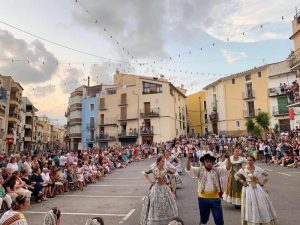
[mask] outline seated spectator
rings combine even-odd
[[[26,196],[20,195],[16,197],[12,204],[11,210],[8,211],[4,213],[0,220],[0,224],[14,225],[26,225],[28,224],[26,219],[22,211],[23,210],[29,207],[29,200]]]
[[[86,225],[104,225],[104,222],[103,218],[99,217],[93,217],[95,218],[89,219],[87,220],[85,224]]]
[[[4,183],[3,186],[5,190],[6,194],[10,195],[11,199],[14,201],[18,195],[18,193],[15,189],[16,179],[17,181],[17,176],[14,174],[9,177],[8,178]]]
[[[2,205],[4,201],[6,204],[8,209],[10,209],[11,208],[12,200],[9,194],[8,196],[5,192],[5,190],[1,184],[0,185],[0,206],[1,210],[3,208]]]
[[[7,168],[10,172],[11,173],[16,172],[14,171],[18,171],[18,167],[17,160],[15,156],[11,156],[9,163],[7,164]]]
[[[49,212],[48,211],[44,217],[43,224],[44,225],[60,225],[61,212],[60,210],[56,208],[52,208]]]
[[[32,191],[28,190],[27,184],[21,179],[21,173],[20,171],[16,171],[12,174],[15,175],[16,175],[17,178],[16,178],[15,191],[20,195],[25,195],[30,201],[31,196],[31,192]]]
[[[48,200],[47,199],[45,191],[45,182],[44,182],[42,177],[41,175],[41,171],[39,167],[35,167],[33,170],[33,173],[30,178],[33,183],[34,181],[35,185],[37,185],[40,189],[41,187],[42,200],[44,201]]]
[[[23,169],[22,173],[22,177],[21,179],[26,183],[28,190],[30,190],[32,192],[32,196],[36,197],[35,198],[35,201],[38,203],[42,201],[41,198],[41,192],[42,186],[39,184],[35,182],[32,182],[31,178],[30,180],[30,174],[28,170],[27,169]]]

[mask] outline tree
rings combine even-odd
[[[248,134],[253,135],[254,133],[255,123],[252,118],[248,118],[245,125],[247,130]]]
[[[257,138],[261,138],[261,133],[262,131],[260,126],[256,124],[255,124],[253,129],[253,133]]]
[[[266,133],[270,124],[270,118],[268,113],[264,112],[260,112],[256,117],[256,121],[259,126],[264,130],[265,136],[266,134]]]

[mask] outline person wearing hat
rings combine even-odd
[[[193,179],[194,177],[198,179],[198,202],[200,214],[200,224],[207,224],[209,217],[211,211],[216,225],[224,225],[223,214],[222,210],[221,201],[219,197],[219,193],[221,192],[220,181],[220,177],[225,175],[227,172],[226,168],[214,167],[213,165],[216,159],[215,157],[208,154],[203,155],[200,159],[201,165],[198,167],[191,166],[190,158],[191,154],[190,153],[187,162],[186,167],[186,171]],[[228,157],[228,154],[225,155]]]

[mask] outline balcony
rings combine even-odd
[[[274,106],[273,105],[272,110],[273,116],[285,116],[289,115],[288,109],[287,107],[282,109],[278,108],[280,107]]]
[[[87,124],[86,128],[88,129],[86,130],[95,130],[96,128],[95,124]]]
[[[88,142],[95,142],[95,137],[87,137],[86,140]]]
[[[121,100],[121,101],[119,105],[120,106],[124,106],[128,105],[127,100],[128,99],[124,100]]]
[[[218,120],[218,113],[214,111],[209,115],[209,117],[211,122],[217,122]]]
[[[255,94],[254,90],[250,90],[252,91],[247,91],[242,93],[242,96],[244,100],[251,99],[255,98]]]
[[[9,113],[9,120],[8,118],[9,122],[19,123],[21,118],[20,117],[18,114],[14,113]]]
[[[115,118],[100,119],[99,127],[100,126],[116,126],[117,124],[117,117],[113,117]]]
[[[121,143],[126,144],[124,143],[130,144],[132,144],[136,143],[138,136],[137,132],[132,131],[131,133],[127,133],[126,131],[121,131],[118,135],[118,139]]]
[[[99,111],[103,111],[107,110],[107,106],[104,104],[105,105],[100,105],[99,107]]]
[[[159,117],[160,113],[159,114],[160,108],[152,108],[148,111],[149,110],[145,111],[145,109],[143,113],[141,110],[140,115],[142,118],[147,117]]]
[[[80,138],[81,138],[81,133],[70,133],[69,136],[69,138],[75,138],[73,139]]]
[[[21,99],[20,99],[15,96],[11,96],[10,99],[10,104],[12,105],[16,105],[20,106],[22,102]]]
[[[141,126],[140,129],[140,134],[143,135],[154,135],[154,133],[153,126],[148,127],[146,126]]]
[[[115,136],[111,136],[108,134],[99,134],[101,135],[97,136],[97,140],[101,142],[102,141],[115,141],[116,139],[116,137]]]
[[[291,70],[292,71],[300,69],[300,49],[297,50],[290,55],[288,59],[290,68]]]
[[[5,109],[4,108],[0,108],[0,117],[5,117]]]
[[[137,113],[128,113],[126,114],[121,114],[119,118],[119,121],[123,121],[134,120],[138,119],[138,117]]]
[[[243,113],[243,117],[246,118],[254,118],[257,114],[257,112],[253,111],[244,110]]]
[[[30,123],[27,124],[26,122],[25,126],[24,124],[25,129],[32,129],[32,124],[28,124]]]
[[[275,87],[277,88],[270,88],[268,89],[269,97],[275,97],[282,96],[288,94],[284,91],[283,93],[279,87]]]
[[[32,137],[30,136],[25,136],[24,139],[25,142],[31,142],[32,141]]]

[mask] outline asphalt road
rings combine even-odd
[[[45,213],[53,207],[58,207],[63,212],[61,223],[63,225],[71,224],[78,225],[84,225],[86,220],[92,217],[99,216],[103,217],[106,225],[116,225],[120,224],[129,225],[139,225],[140,213],[142,203],[142,199],[148,189],[148,185],[141,172],[149,167],[153,160],[146,160],[132,164],[125,169],[117,170],[106,177],[101,181],[94,185],[89,185],[83,192],[79,191],[74,191],[39,204],[34,204],[24,213],[30,225],[41,225]],[[270,180],[268,184],[268,189],[273,203],[278,215],[280,221],[280,225],[295,225],[300,224],[297,218],[299,213],[300,197],[299,191],[300,183],[300,169],[289,169],[278,166],[267,166],[260,164],[261,167],[267,170],[270,174]],[[178,190],[177,195],[177,203],[181,217],[186,225],[199,225],[199,215],[197,203],[197,181],[184,174],[182,178],[184,184],[183,188]],[[223,212],[226,225],[240,225],[240,212],[233,206],[223,202]],[[211,217],[208,225],[214,225],[213,218]]]

